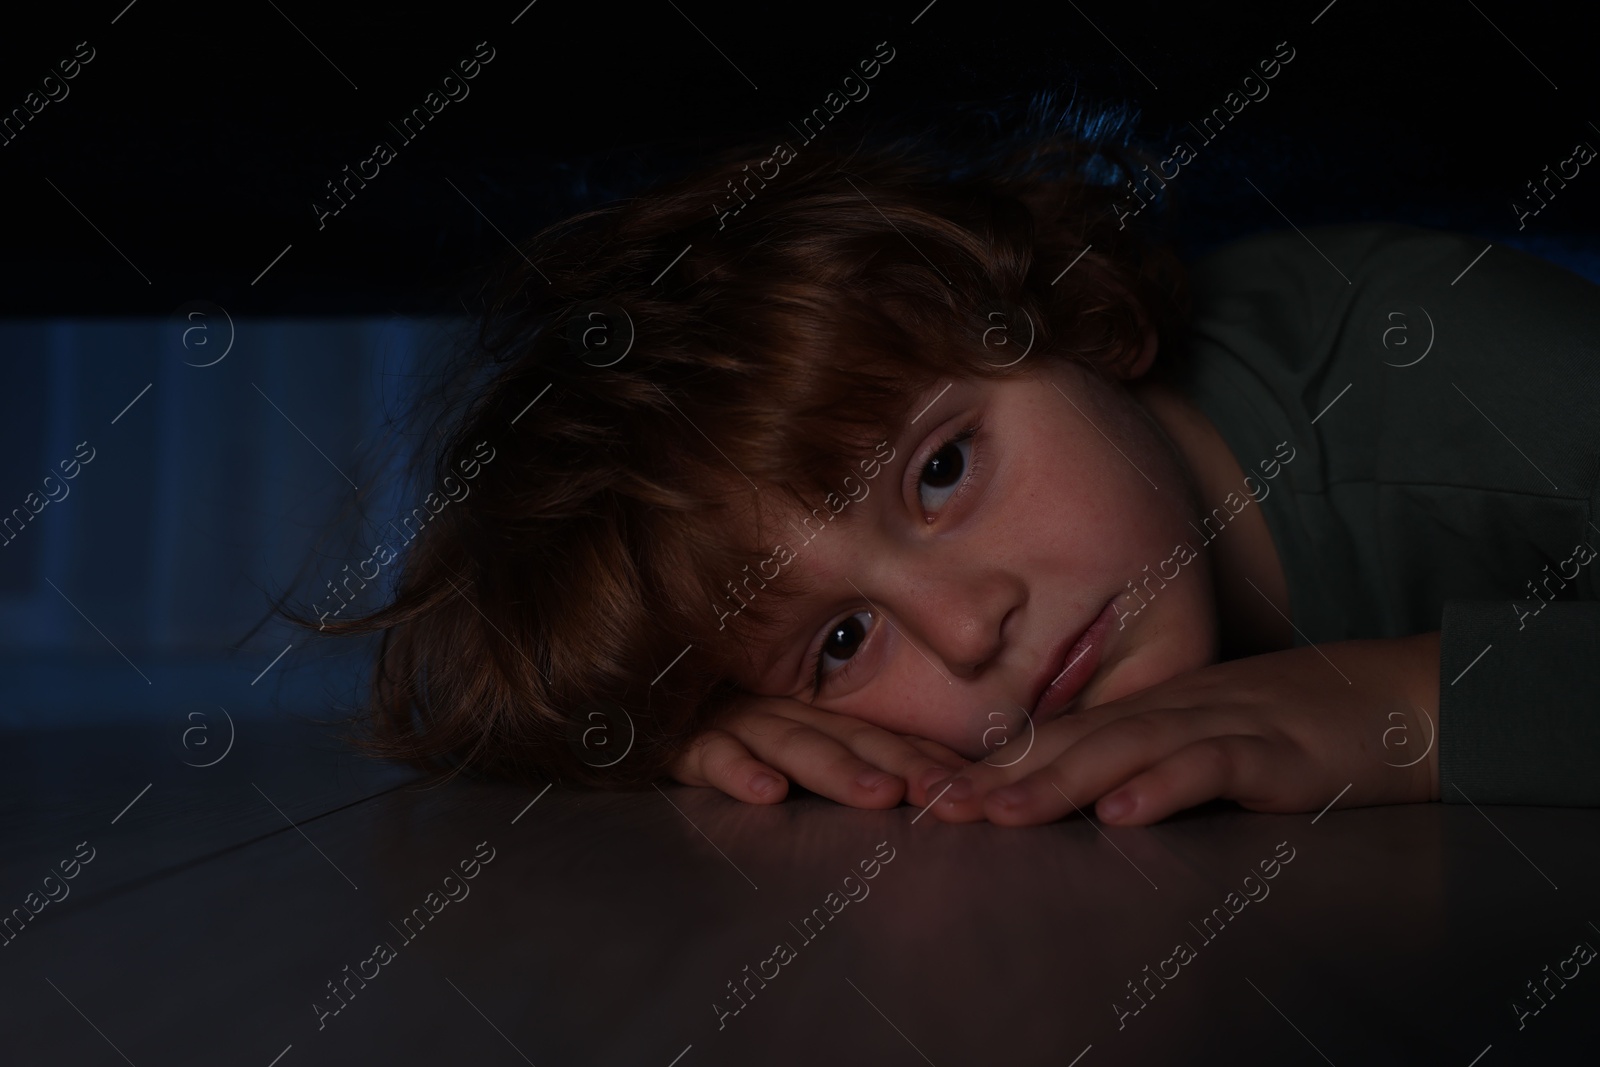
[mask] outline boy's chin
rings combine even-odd
[[[1033,729],[1037,724],[1028,712],[1017,706],[1010,713],[992,712],[977,724],[959,744],[947,744],[950,748],[968,760],[996,766],[1004,766],[1020,760],[1031,746]]]

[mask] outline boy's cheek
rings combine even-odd
[[[1216,663],[1219,650],[1217,612],[1209,563],[1202,554],[1183,565],[1178,578],[1156,593],[1143,608],[1131,592],[1114,604],[1121,609],[1124,625],[1120,630],[1115,619],[1108,631],[1108,659],[1080,696],[1080,709],[1111,703],[1191,671]]]

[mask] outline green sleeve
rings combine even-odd
[[[1503,804],[1600,805],[1600,609],[1600,602],[1547,602],[1533,600],[1458,601],[1445,604],[1441,632],[1439,758],[1441,800],[1454,803]]]
[[[1438,768],[1443,801],[1600,806],[1600,558],[1589,559],[1600,544],[1600,286],[1559,266],[1471,235],[1386,223],[1265,232],[1222,247],[1195,268],[1191,358],[1178,383],[1213,422],[1244,469],[1285,440],[1298,450],[1260,506],[1283,567],[1298,644],[1441,632]]]

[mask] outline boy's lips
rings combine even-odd
[[[1112,617],[1113,598],[1083,630],[1064,639],[1052,649],[1039,676],[1034,682],[1033,691],[1037,694],[1031,712],[1035,724],[1068,705],[1099,668],[1106,634]]]

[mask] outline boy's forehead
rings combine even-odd
[[[869,509],[876,506],[871,494],[857,501],[840,492],[825,495],[808,507],[797,503],[781,491],[774,491],[757,522],[747,527],[743,547],[751,558],[750,566],[735,576],[734,586],[743,594],[745,581],[749,581],[767,601],[778,620],[764,630],[751,626],[748,632],[758,637],[781,636],[795,614],[801,612],[818,579],[816,546],[826,537],[830,542],[865,524]],[[833,501],[834,511],[826,501]],[[856,496],[862,495],[858,486]]]
[[[865,496],[863,484],[875,490],[885,471],[904,453],[907,433],[917,427],[895,426],[884,422],[869,434],[857,432],[848,440],[829,449],[834,455],[810,470],[797,469],[785,471],[784,484],[756,473],[728,472],[723,479],[722,499],[731,502],[733,531],[747,549],[769,551],[776,542],[790,539],[808,515],[824,521],[832,513],[832,525],[853,520],[854,504],[842,507],[839,502]],[[803,463],[798,457],[790,462]]]

